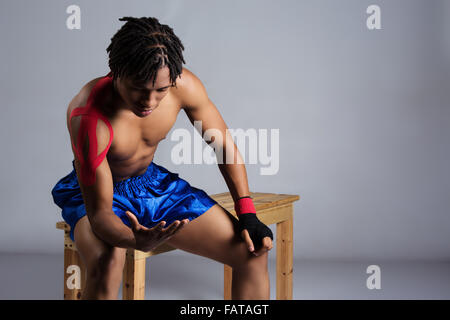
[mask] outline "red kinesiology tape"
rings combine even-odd
[[[78,131],[77,142],[76,146],[72,140],[72,145],[76,156],[80,163],[81,167],[80,177],[84,185],[89,186],[94,185],[96,178],[96,169],[104,159],[111,145],[113,138],[113,129],[107,118],[96,109],[95,105],[96,99],[93,98],[104,95],[103,91],[105,87],[111,79],[109,75],[98,81],[92,90],[86,106],[77,108],[72,110],[69,121],[73,116],[82,116],[81,123]],[[106,123],[110,132],[110,137],[108,145],[101,153],[97,155],[98,151],[98,146],[96,130],[98,121],[99,119]],[[86,142],[88,142],[89,146],[86,159],[84,156],[83,151]]]
[[[239,199],[237,200],[239,201],[235,202],[235,211],[237,215],[237,216],[248,213],[252,213],[256,214],[256,212],[253,201],[252,200],[250,197],[244,197]]]

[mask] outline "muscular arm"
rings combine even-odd
[[[180,85],[179,94],[180,102],[192,124],[196,121],[201,121],[202,129],[202,138],[206,130],[210,129],[214,129],[218,131],[211,130],[211,140],[205,139],[208,144],[214,143],[216,155],[218,155],[218,150],[223,150],[223,161],[218,161],[218,166],[232,196],[235,203],[241,197],[250,195],[246,170],[245,166],[240,153],[231,136],[227,130],[228,128],[222,117],[214,104],[209,98],[205,88],[199,79],[195,75],[184,67]]]
[[[259,220],[256,215],[256,211],[250,196],[245,165],[223,119],[215,106],[208,97],[205,89],[200,80],[185,68],[185,72],[181,87],[180,101],[185,111],[191,122],[198,121],[202,121],[202,136],[209,130],[214,129],[209,136],[204,138],[208,144],[214,142],[216,156],[219,150],[223,151],[224,160],[222,164],[218,161],[218,165],[232,196],[235,206],[235,210],[239,220],[238,225],[240,234],[247,244],[249,251],[258,256],[265,251],[270,250],[272,246],[273,235],[270,229]]]
[[[70,118],[69,112],[72,108],[69,107],[67,116],[69,129],[75,161],[75,167],[86,210],[87,215],[93,231],[100,239],[113,246],[125,248],[134,247],[135,243],[133,232],[114,213],[112,209],[113,195],[113,187],[112,176],[106,156],[98,158],[109,147],[110,137],[109,128],[105,122],[92,116],[81,115]],[[71,103],[77,104],[77,96]],[[82,126],[82,121],[86,122]]]

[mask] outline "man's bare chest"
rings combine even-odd
[[[145,158],[151,158],[159,142],[166,138],[168,133],[172,128],[181,109],[179,102],[174,95],[169,93],[161,102],[159,106],[149,115],[143,118],[139,117],[131,110],[121,110],[116,112],[110,113],[106,106],[98,106],[102,113],[108,120],[112,127],[113,131],[113,139],[107,154],[109,162],[120,162],[126,165],[137,161],[141,161]],[[68,109],[68,120],[70,115],[74,109],[86,106],[87,100],[87,95],[75,103],[70,105]],[[81,121],[81,116],[74,116],[71,122],[73,127],[79,128]]]
[[[113,140],[108,155],[108,159],[122,161],[129,159],[137,155],[143,156],[143,155],[153,151],[161,141],[165,139],[173,126],[181,109],[176,100],[168,95],[151,114],[144,118],[140,118],[135,115],[130,113],[110,119],[114,134]]]

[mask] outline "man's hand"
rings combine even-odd
[[[245,214],[239,215],[239,229],[241,236],[245,241],[250,252],[252,252],[256,257],[272,249],[273,245],[272,246],[273,235],[271,230],[257,218],[256,214],[252,213],[247,213]],[[254,243],[256,244],[256,249],[255,247]]]
[[[166,222],[162,221],[155,226],[151,228],[147,228],[139,223],[135,215],[129,211],[126,211],[126,214],[131,224],[132,230],[134,234],[136,242],[135,249],[146,252],[150,251],[172,237],[176,233],[184,227],[189,221],[189,219],[185,219],[180,222],[179,220],[175,220],[171,225],[164,229],[163,227]]]

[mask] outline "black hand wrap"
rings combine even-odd
[[[251,238],[256,249],[262,246],[262,239],[265,237],[270,237],[273,241],[273,235],[271,229],[261,222],[254,213],[248,213],[239,215],[239,220],[238,224],[240,233],[245,229],[247,229],[250,237]]]

